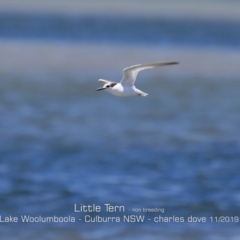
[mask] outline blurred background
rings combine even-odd
[[[240,216],[240,80],[240,2],[236,0],[223,1],[177,0],[160,1],[154,0],[102,1],[72,0],[44,1],[22,0],[0,0],[0,197],[0,213],[1,217],[26,215],[37,216],[72,216],[83,219],[84,214],[74,213],[73,204],[104,204],[123,205],[127,208],[165,208],[164,214],[146,214],[150,218],[160,215],[181,217]],[[0,223],[0,237],[5,240],[40,239],[80,240],[85,239],[177,239],[240,239],[239,223],[211,223],[208,219],[206,223],[97,223],[14,223]],[[136,64],[157,61],[179,61],[181,64],[140,72],[136,86],[149,94],[148,98],[117,98],[106,92],[94,92],[101,85],[96,81],[100,78],[120,81],[123,68]],[[102,211],[101,216],[107,215]]]

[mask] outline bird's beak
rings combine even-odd
[[[107,88],[104,87],[102,87],[95,90],[96,91],[105,90]]]

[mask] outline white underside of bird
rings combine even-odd
[[[135,96],[147,96],[148,94],[138,89],[134,86],[135,81],[138,73],[143,70],[162,66],[178,64],[178,62],[155,62],[157,63],[152,63],[140,64],[128,67],[124,69],[123,70],[123,75],[122,80],[118,83],[103,79],[99,79],[99,80],[103,85],[103,87],[96,89],[96,91],[105,90],[112,94],[116,96],[122,97]]]

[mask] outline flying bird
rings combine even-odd
[[[97,80],[102,83],[103,87],[96,89],[96,91],[105,90],[112,94],[116,96],[122,97],[135,96],[147,96],[148,94],[136,88],[134,84],[137,76],[139,72],[143,70],[162,66],[178,64],[178,62],[158,62],[154,63],[150,63],[134,65],[123,69],[123,75],[122,80],[118,83],[102,79]]]

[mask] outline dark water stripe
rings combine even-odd
[[[110,43],[108,42],[139,44],[182,45],[203,46],[211,46],[240,47],[240,22],[235,21],[217,20],[210,20],[182,18],[165,18],[161,17],[155,18],[133,17],[122,17],[98,16],[76,15],[72,16],[52,14],[26,14],[0,13],[0,38],[39,39],[81,41]]]

